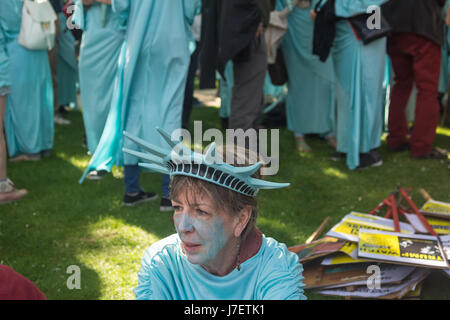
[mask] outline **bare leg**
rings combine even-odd
[[[4,119],[6,107],[6,96],[0,96],[0,204],[2,204],[20,200],[27,195],[28,191],[24,189],[16,189],[10,180],[7,180],[6,164],[7,156],[6,144],[4,134]]]
[[[4,119],[6,107],[6,96],[0,96],[0,181],[5,179],[7,178],[6,167],[7,154],[6,153],[6,146],[4,134]]]

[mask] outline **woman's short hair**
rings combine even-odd
[[[171,188],[171,193],[172,199],[177,198],[181,192],[190,192],[191,199],[196,195],[205,195],[214,200],[216,204],[216,209],[221,209],[233,215],[236,215],[247,206],[251,208],[252,212],[251,217],[247,225],[242,234],[243,239],[252,230],[256,223],[256,219],[258,214],[257,200],[253,197],[247,196],[216,184],[192,177],[180,175],[176,175],[172,177]],[[247,149],[238,146],[228,145],[217,147],[217,151],[223,161],[229,164],[237,167],[242,166],[248,166],[254,164],[254,162],[261,161],[261,157],[256,153]],[[259,169],[252,177],[259,179],[261,178]]]

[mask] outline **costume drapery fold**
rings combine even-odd
[[[138,2],[127,0],[113,0],[113,11],[126,16],[128,20],[126,40],[122,49],[120,58],[121,62],[115,82],[114,94],[106,125],[98,146],[85,173],[80,181],[91,171],[100,169],[110,171],[113,165],[136,165],[140,160],[130,155],[123,156],[122,147],[139,151],[138,147],[130,141],[124,141],[122,132],[126,130],[130,133],[154,144],[164,146],[162,139],[157,133],[154,127],[161,127],[170,133],[181,127],[181,116],[186,80],[190,59],[190,51],[189,46],[192,36],[189,26],[199,9],[200,1],[196,0],[170,1],[144,0]]]

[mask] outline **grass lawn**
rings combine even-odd
[[[82,185],[77,184],[90,158],[82,146],[83,128],[81,113],[74,111],[67,116],[73,123],[66,127],[56,126],[55,147],[50,157],[37,162],[9,164],[8,170],[10,178],[20,187],[26,188],[31,192],[22,202],[0,206],[0,264],[7,264],[34,282],[51,299],[134,299],[133,289],[137,283],[137,274],[144,251],[149,245],[175,232],[170,214],[159,212],[159,200],[132,208],[121,207],[124,189],[122,169],[116,169],[102,181],[87,181]],[[294,138],[289,131],[283,128],[280,132],[280,172],[273,180],[281,182],[291,182],[291,188],[274,191],[261,191],[259,197],[260,214],[257,224],[264,233],[290,246],[303,243],[328,215],[333,218],[329,228],[350,211],[368,212],[400,185],[413,188],[413,199],[419,207],[425,202],[417,190],[422,187],[437,200],[450,202],[450,161],[422,160],[411,160],[407,152],[394,154],[387,151],[384,143],[381,149],[384,166],[363,171],[349,171],[343,162],[334,162],[330,160],[331,149],[320,139],[308,139],[314,152],[306,155],[295,152]],[[423,297],[430,299],[450,299],[450,280],[435,271],[425,283]],[[216,108],[194,108],[193,119],[203,120],[203,128],[221,127]],[[69,275],[66,271],[72,264],[81,268],[81,290],[69,290],[66,285]],[[141,183],[146,189],[160,192],[161,180],[159,175],[144,173]],[[450,128],[439,128],[436,145],[450,150]],[[309,299],[322,299],[326,298],[306,292]]]

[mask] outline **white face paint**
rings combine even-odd
[[[184,251],[189,261],[194,264],[205,265],[213,265],[220,260],[223,253],[223,249],[233,236],[232,227],[232,219],[225,213],[221,213],[217,212],[213,201],[205,196],[203,197],[194,199],[188,202],[186,198],[173,200],[173,205],[175,209],[174,216],[174,222],[176,230],[183,244]]]

